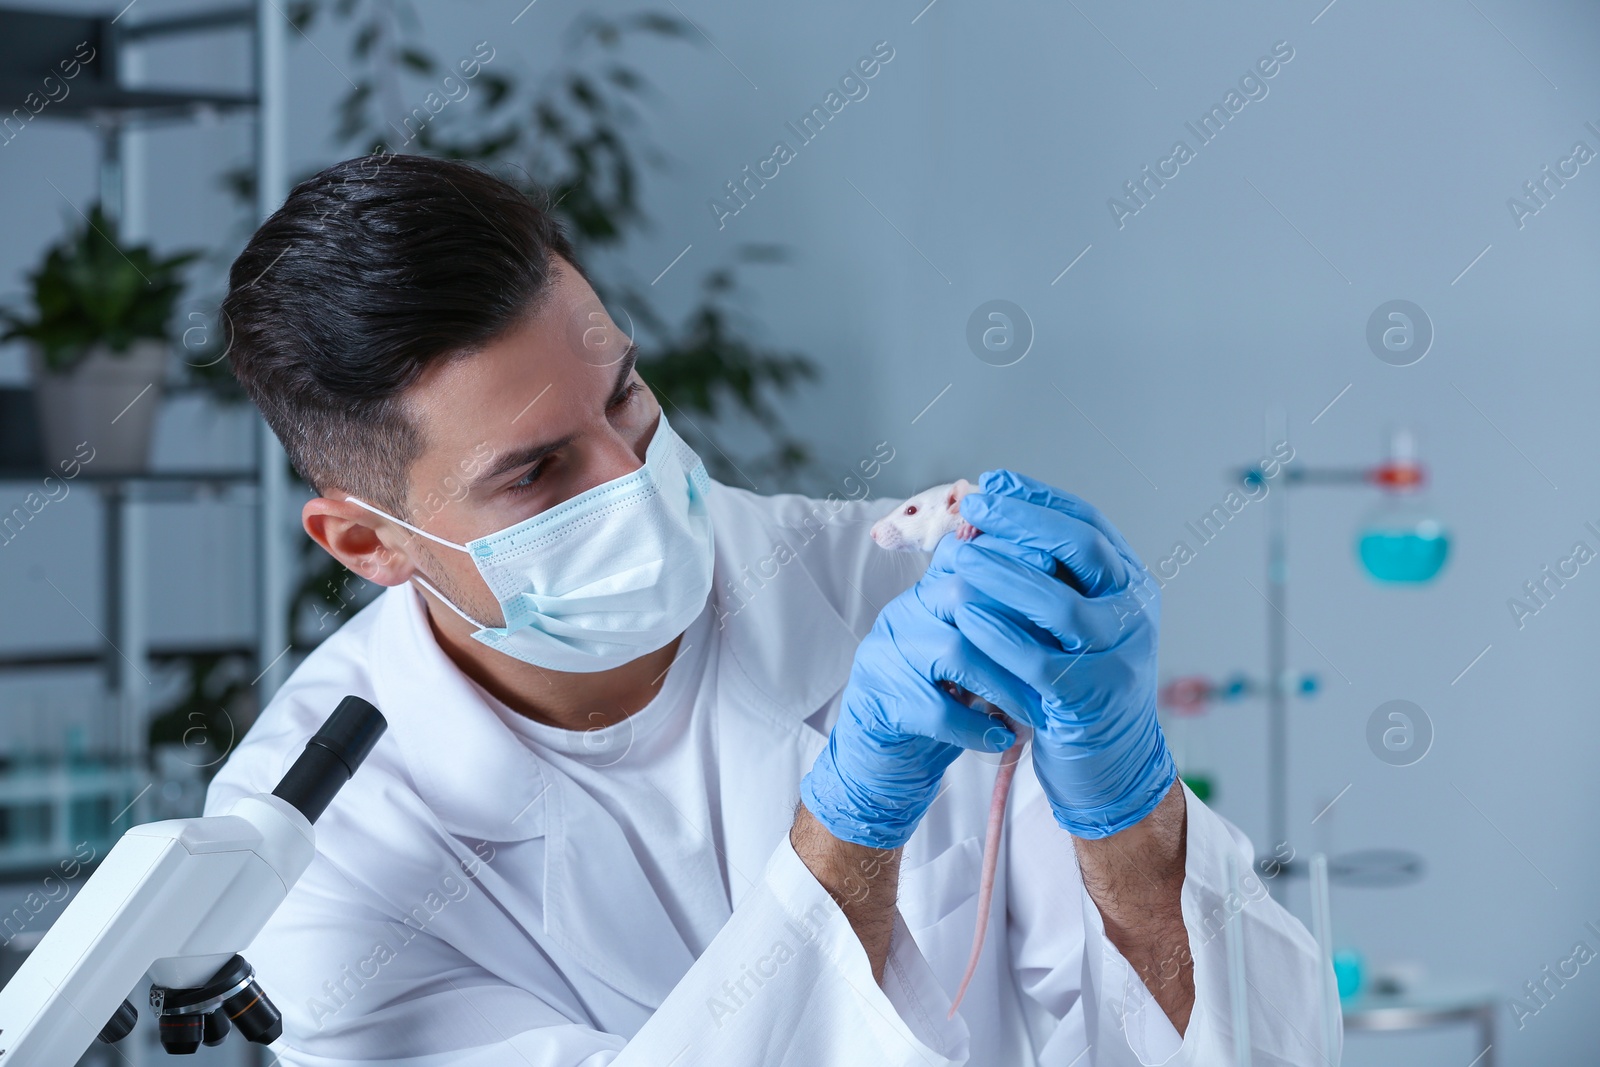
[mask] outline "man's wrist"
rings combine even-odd
[[[1181,904],[1186,865],[1187,815],[1185,793],[1176,781],[1146,818],[1119,833],[1093,840],[1073,837],[1084,886],[1100,913],[1107,937],[1137,974],[1180,1034],[1185,1030],[1194,999],[1193,964]]]
[[[803,803],[798,806],[789,841],[802,862],[839,906],[865,949],[875,980],[881,985],[893,933],[901,852],[899,848],[886,849],[852,843],[835,837]]]

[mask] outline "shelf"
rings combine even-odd
[[[27,669],[41,669],[104,666],[107,652],[102,646],[91,649],[19,651],[0,650],[0,671]],[[230,655],[255,656],[256,650],[254,642],[204,645],[155,645],[148,650],[147,657],[154,661],[167,661],[206,655]]]
[[[254,483],[258,472],[253,468],[205,470],[158,470],[121,474],[96,473],[85,465],[73,481],[106,486],[145,483],[156,485],[210,485]],[[40,482],[47,477],[62,478],[61,474],[42,468],[22,468],[0,467],[0,483],[13,482]]]
[[[125,45],[150,38],[225,29],[253,30],[254,13],[248,5],[211,12],[121,24],[119,15],[61,13],[0,8],[0,99],[17,102],[25,114],[46,118],[108,120],[122,125],[188,119],[202,114],[255,109],[260,102],[256,93],[226,90],[123,86],[120,79],[121,55]],[[76,75],[68,77],[60,64],[77,62]],[[36,113],[27,101],[31,98],[42,102]],[[80,61],[85,47],[93,50],[87,62]],[[46,77],[57,89],[47,93]]]
[[[0,386],[0,483],[42,483],[46,477],[63,478],[62,473],[48,468],[43,462],[32,389]],[[257,482],[258,472],[254,466],[241,467],[157,469],[121,474],[96,471],[91,463],[81,465],[74,481],[106,487],[144,485],[151,487],[145,495],[175,488],[190,490],[201,487],[253,483]]]
[[[252,109],[258,103],[252,95],[221,92],[199,92],[129,89],[85,83],[74,84],[68,95],[59,103],[51,103],[42,108],[37,117],[58,119],[93,120],[111,119],[128,124],[152,124],[165,121],[184,121],[210,112],[215,113]],[[6,100],[24,101],[31,94],[40,94],[40,80],[18,80],[13,72],[0,79],[0,92]]]

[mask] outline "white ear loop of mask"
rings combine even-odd
[[[427,539],[470,555],[470,551],[463,545],[441,538],[385,512],[362,500],[353,496],[347,496],[347,501],[399,525]],[[429,591],[459,616],[479,630],[488,629],[484,624],[474,619],[447,597],[438,588],[414,571],[410,579]]]

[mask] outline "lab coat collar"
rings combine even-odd
[[[422,594],[409,583],[390,589],[373,634],[373,661],[384,664],[372,673],[377,706],[384,711],[418,795],[446,829],[459,837],[504,843],[543,836],[552,775],[546,765],[503,724],[476,687],[446,654],[434,637]]]

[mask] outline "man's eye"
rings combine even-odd
[[[612,409],[620,407],[632,400],[637,394],[641,384],[636,381],[633,381],[628,383],[624,390],[615,397],[608,406]]]
[[[507,486],[508,491],[521,492],[531,488],[541,475],[546,463],[540,462],[532,468],[521,478]]]
[[[506,486],[507,491],[515,493],[530,490],[541,477],[548,461],[540,461],[518,480]],[[636,381],[629,383],[608,405],[608,410],[614,410],[623,406],[633,400],[641,388],[641,384]]]

